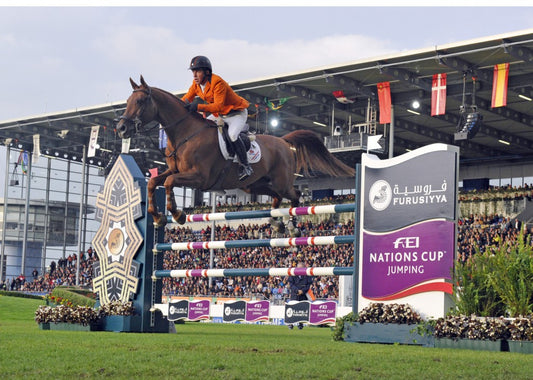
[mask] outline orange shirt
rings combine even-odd
[[[211,113],[217,116],[226,114],[233,110],[241,110],[249,107],[249,102],[235,93],[231,87],[219,76],[212,73],[211,80],[206,82],[204,90],[193,81],[193,83],[186,94],[182,98],[182,100],[192,102],[197,95],[202,99],[208,103],[206,104],[198,104],[198,111]]]

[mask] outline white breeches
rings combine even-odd
[[[234,142],[238,139],[240,133],[246,129],[247,125],[246,123],[248,115],[248,110],[244,108],[244,110],[237,112],[232,113],[230,116],[222,116],[223,121],[228,124],[228,133],[231,141]],[[217,121],[217,117],[216,117],[211,114],[206,118],[212,120]]]

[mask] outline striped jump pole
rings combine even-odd
[[[297,216],[310,215],[329,214],[355,211],[355,203],[351,203],[347,204],[326,205],[303,207],[298,207],[275,209],[226,212],[217,213],[191,214],[186,216],[186,222],[190,223],[193,222],[220,221],[266,218],[271,217]],[[171,216],[166,216],[169,223],[175,222]]]
[[[209,277],[226,277],[249,276],[322,276],[345,275],[354,275],[354,267],[309,267],[305,268],[299,267],[292,267],[290,268],[252,268],[230,269],[203,269],[181,270],[158,270],[154,271],[152,279],[167,278],[169,277],[174,278]]]
[[[283,247],[306,246],[320,245],[341,244],[353,244],[355,239],[355,235],[342,235],[340,236],[326,236],[306,237],[288,238],[266,239],[235,240],[227,241],[188,242],[170,243],[161,243],[155,245],[156,250],[160,251],[165,250],[183,250],[206,249],[224,249],[250,247]]]

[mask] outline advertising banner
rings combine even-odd
[[[248,322],[267,321],[269,320],[270,302],[268,301],[265,300],[261,301],[250,301],[246,303],[246,307],[245,320]]]
[[[231,322],[239,320],[245,320],[246,314],[246,301],[242,300],[238,300],[240,301],[225,302],[223,308],[223,322]]]
[[[189,301],[187,300],[181,300],[177,301],[169,302],[168,307],[168,320],[170,321],[174,321],[182,319],[187,319],[188,317]]]
[[[310,316],[310,301],[291,301],[285,304],[285,324],[292,324],[302,322],[309,322]]]
[[[444,296],[452,293],[451,275],[455,258],[457,211],[457,192],[459,147],[442,144],[432,144],[390,159],[381,160],[375,155],[363,154],[361,164],[361,220],[359,254],[359,311],[373,301],[383,301],[406,302],[405,297],[420,312],[436,317],[445,315],[449,303]],[[426,298],[430,292],[433,298]]]

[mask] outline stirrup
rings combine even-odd
[[[250,176],[253,172],[253,170],[249,165],[245,166],[241,166],[241,169],[239,173],[239,180],[241,180],[241,181]]]

